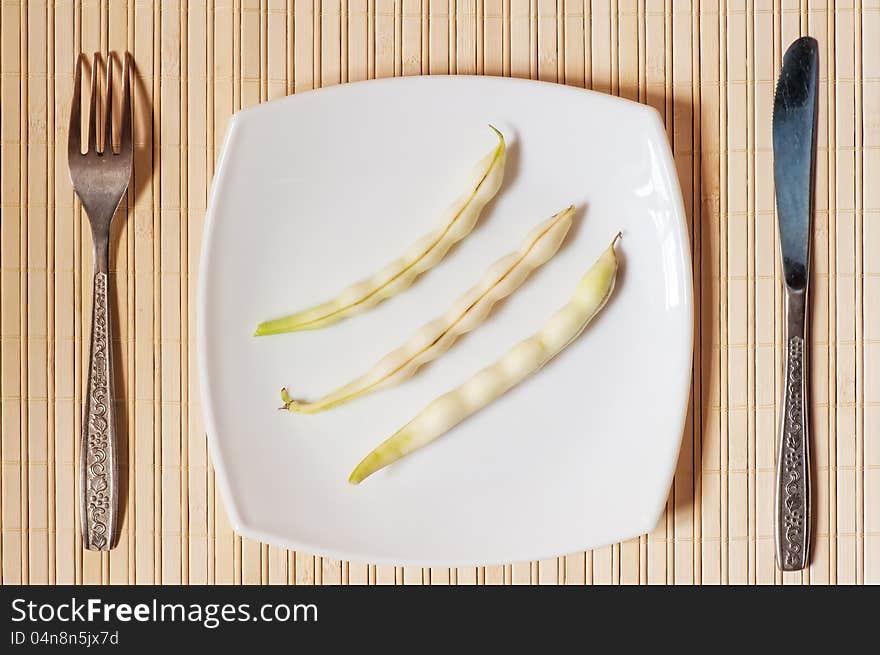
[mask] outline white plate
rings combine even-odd
[[[664,505],[675,467],[688,400],[692,345],[692,287],[688,238],[678,183],[662,123],[653,109],[605,95],[544,83],[484,77],[423,77],[359,83],[298,95],[239,112],[230,126],[218,166],[203,244],[198,305],[198,344],[205,417],[216,474],[233,526],[243,535],[312,553],[369,562],[441,566],[484,564],[541,558],[603,545],[652,530]],[[455,386],[534,331],[571,296],[577,282],[619,229],[622,266],[614,298],[581,338],[536,375],[434,443],[353,487],[346,480],[359,460],[437,395]],[[299,416],[277,411],[282,384],[305,398],[320,395],[361,373],[478,280],[489,264],[515,248],[533,226],[573,201],[579,209],[575,224],[560,252],[494,312],[488,321],[410,381],[319,415]],[[435,225],[442,210],[461,192],[470,168],[496,141],[487,124],[497,125],[509,139],[505,184],[470,236],[408,290],[368,312],[322,330],[259,338],[250,336],[257,323],[332,297],[339,289],[379,269]]]

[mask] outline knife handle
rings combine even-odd
[[[810,511],[810,459],[809,454],[810,436],[807,409],[807,357],[805,335],[806,329],[806,290],[793,290],[786,288],[785,372],[778,440],[775,535],[778,568],[785,571],[806,569],[809,557],[811,516]]]

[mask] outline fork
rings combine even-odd
[[[106,70],[106,93],[102,102],[105,116],[102,139],[100,109],[96,103],[99,53],[94,53],[92,66],[86,153],[82,153],[81,128],[81,97],[82,71],[86,58],[84,54],[79,55],[76,65],[68,138],[68,167],[73,187],[89,218],[94,248],[93,303],[90,348],[79,470],[79,500],[83,547],[92,550],[109,550],[114,546],[119,516],[119,446],[115,420],[111,317],[114,309],[112,296],[109,291],[109,249],[111,220],[129,184],[133,157],[130,88],[130,55],[125,53],[122,75],[123,81],[118,153],[113,150],[112,128],[113,118],[112,98],[113,58],[108,56]]]

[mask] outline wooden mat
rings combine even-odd
[[[880,582],[880,0],[220,0],[191,2],[3,0],[0,27],[2,266],[2,380],[1,582],[5,583],[294,583],[298,584],[755,583]],[[200,241],[214,162],[231,114],[239,108],[316,87],[369,78],[422,73],[490,74],[530,77],[600,90],[653,105],[663,114],[674,150],[692,233],[697,336],[692,400],[678,470],[664,517],[652,533],[625,543],[538,562],[452,570],[407,568],[342,562],[267,546],[233,535],[207,455],[195,362],[194,308]],[[116,328],[120,419],[128,444],[127,507],[120,545],[108,555],[82,551],[76,514],[76,471],[91,299],[91,246],[87,223],[71,190],[64,151],[75,52],[132,50],[137,67],[134,192],[116,221],[110,267],[121,318]],[[773,474],[782,318],[774,216],[770,120],[775,77],[786,44],[806,32],[821,42],[822,79],[813,275],[812,388],[816,522],[813,564],[807,572],[782,575],[774,567],[772,528]]]

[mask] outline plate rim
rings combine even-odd
[[[210,460],[230,524],[235,533],[260,542],[314,555],[349,561],[367,561],[371,564],[447,568],[467,566],[487,566],[552,558],[609,545],[619,541],[577,544],[558,552],[530,554],[522,558],[469,560],[367,556],[342,549],[328,548],[265,530],[245,520],[236,501],[217,435],[217,421],[210,401],[208,367],[205,354],[208,337],[204,317],[208,302],[206,281],[210,247],[214,237],[219,200],[218,195],[227,174],[229,148],[239,129],[242,116],[263,111],[268,107],[276,107],[304,96],[332,93],[360,85],[389,86],[415,82],[465,80],[537,87],[575,94],[585,94],[641,110],[659,142],[663,142],[660,164],[670,183],[671,196],[669,200],[674,216],[669,226],[675,225],[678,240],[682,246],[679,250],[684,278],[683,310],[687,319],[681,339],[686,353],[686,371],[679,390],[679,434],[665,486],[666,492],[636,532],[619,537],[620,542],[648,533],[655,528],[665,508],[674,478],[683,440],[693,376],[694,338],[694,314],[692,252],[683,197],[672,150],[662,117],[654,107],[602,92],[545,81],[486,75],[416,75],[359,81],[315,89],[287,96],[237,111],[230,117],[223,142],[216,162],[202,230],[196,298],[196,348],[201,407]]]

